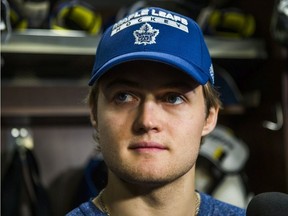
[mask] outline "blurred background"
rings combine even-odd
[[[94,196],[105,186],[107,174],[101,155],[97,153],[85,98],[88,92],[88,81],[91,71],[98,42],[103,31],[114,22],[121,19],[127,14],[148,6],[158,6],[181,13],[196,20],[202,29],[213,61],[216,79],[216,85],[220,92],[224,108],[220,113],[218,127],[205,139],[201,148],[196,170],[196,188],[219,199],[245,208],[252,197],[259,193],[273,191],[288,193],[288,63],[287,58],[288,36],[288,0],[251,1],[247,0],[150,0],[142,1],[118,0],[1,0],[1,196],[1,212],[2,216],[29,215],[63,215],[76,206]]]

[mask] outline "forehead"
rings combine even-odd
[[[122,80],[128,80],[132,82],[141,83],[144,85],[155,85],[159,86],[164,85],[170,83],[176,83],[181,84],[195,88],[198,85],[194,79],[187,74],[174,67],[162,63],[150,61],[130,61],[132,62],[127,62],[114,67],[108,71],[101,77],[99,81],[100,85],[106,84],[110,82],[115,82]]]

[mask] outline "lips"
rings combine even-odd
[[[167,150],[168,148],[162,144],[160,144],[156,142],[136,142],[138,143],[134,143],[129,146],[129,149],[137,151],[160,151]]]

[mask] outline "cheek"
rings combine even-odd
[[[121,119],[120,116],[111,114],[108,112],[103,112],[102,114],[98,116],[98,128],[100,144],[101,148],[103,151],[107,148],[119,148],[121,145],[122,140],[124,140],[128,133],[127,132],[129,126],[128,125],[127,120],[125,121],[122,115]]]
[[[183,117],[181,118],[176,118],[170,121],[167,125],[169,125],[170,126],[165,129],[169,129],[168,133],[172,136],[171,137],[177,145],[185,145],[185,148],[193,149],[198,148],[198,145],[200,145],[202,134],[205,123],[205,114],[200,114],[198,111],[198,115],[192,115],[194,114],[190,112],[186,112],[188,113],[183,113]]]
[[[199,115],[194,115],[189,117],[187,114],[187,118],[180,123],[179,124],[177,128],[178,133],[181,134],[182,138],[182,142],[186,149],[191,152],[198,152],[199,147],[201,142],[202,135],[205,124],[205,115],[203,112],[202,116],[199,112]]]
[[[192,109],[190,110],[182,113],[182,117],[178,122],[176,118],[171,125],[178,125],[173,127],[178,129],[176,130],[181,130],[188,136],[190,135],[191,138],[196,137],[201,137],[203,129],[206,123],[206,114],[203,110],[203,109]]]

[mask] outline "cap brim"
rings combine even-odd
[[[139,51],[141,52],[137,52],[125,54],[114,58],[104,64],[101,68],[97,69],[94,68],[93,70],[97,70],[92,77],[89,82],[89,85],[92,86],[95,82],[97,80],[106,72],[113,67],[120,64],[130,61],[140,60],[153,61],[157,61],[166,64],[170,65],[188,74],[189,75],[200,84],[203,85],[207,83],[209,79],[209,77],[198,67],[189,63],[183,59],[179,58],[179,57],[168,54],[156,52]]]

